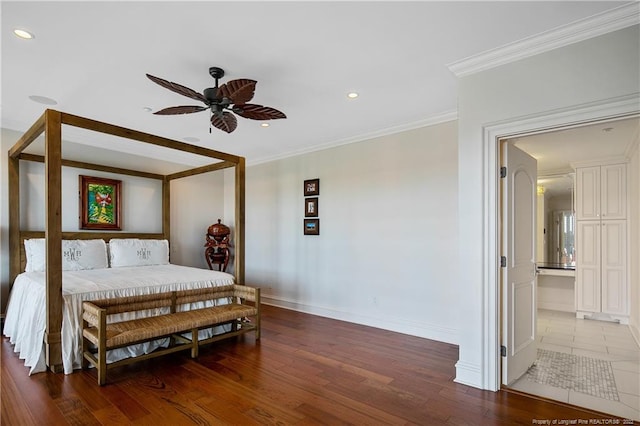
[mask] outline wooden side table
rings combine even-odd
[[[205,251],[205,257],[207,261],[209,268],[213,270],[213,265],[218,265],[218,270],[225,272],[229,262],[230,251],[227,246],[223,248],[221,247],[216,248],[212,247],[207,247]]]

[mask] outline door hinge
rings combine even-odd
[[[502,267],[506,267],[507,265],[507,260],[506,256],[501,256],[500,261],[500,266]]]
[[[506,357],[507,355],[506,345],[505,347],[504,345],[500,347],[500,353],[502,357]]]
[[[505,178],[507,175],[507,170],[506,166],[504,166],[500,168],[500,176],[501,178]]]

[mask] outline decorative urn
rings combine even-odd
[[[214,239],[218,244],[222,243],[225,239],[230,233],[230,228],[225,225],[221,223],[221,219],[218,219],[218,223],[213,225],[209,226],[207,231],[208,235]]]

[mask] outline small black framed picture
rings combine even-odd
[[[320,230],[320,226],[319,219],[304,219],[304,235],[319,235]]]
[[[304,183],[304,196],[320,195],[319,194],[319,179],[317,178],[315,179],[305,180]]]
[[[306,198],[305,201],[305,217],[315,217],[319,216],[318,212],[319,204],[318,197],[312,197],[310,198]]]

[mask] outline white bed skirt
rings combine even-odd
[[[63,366],[65,374],[70,374],[75,369],[81,368],[82,356],[82,301],[89,300],[157,293],[182,289],[201,288],[231,284],[235,282],[233,275],[221,272],[175,265],[144,266],[101,269],[63,272],[63,295],[62,348]],[[44,334],[46,326],[46,300],[45,277],[43,272],[29,272],[20,274],[16,279],[12,288],[7,308],[4,329],[4,334],[14,346],[14,350],[30,369],[30,374],[46,370],[44,347]],[[151,352],[160,346],[167,346],[168,338],[152,342],[109,351],[106,362],[110,362]],[[113,320],[119,321],[144,315],[139,313],[133,314],[129,313],[118,318],[114,316]],[[202,302],[189,306],[184,309],[194,309],[207,306]],[[201,338],[214,334],[210,331],[201,333]]]

